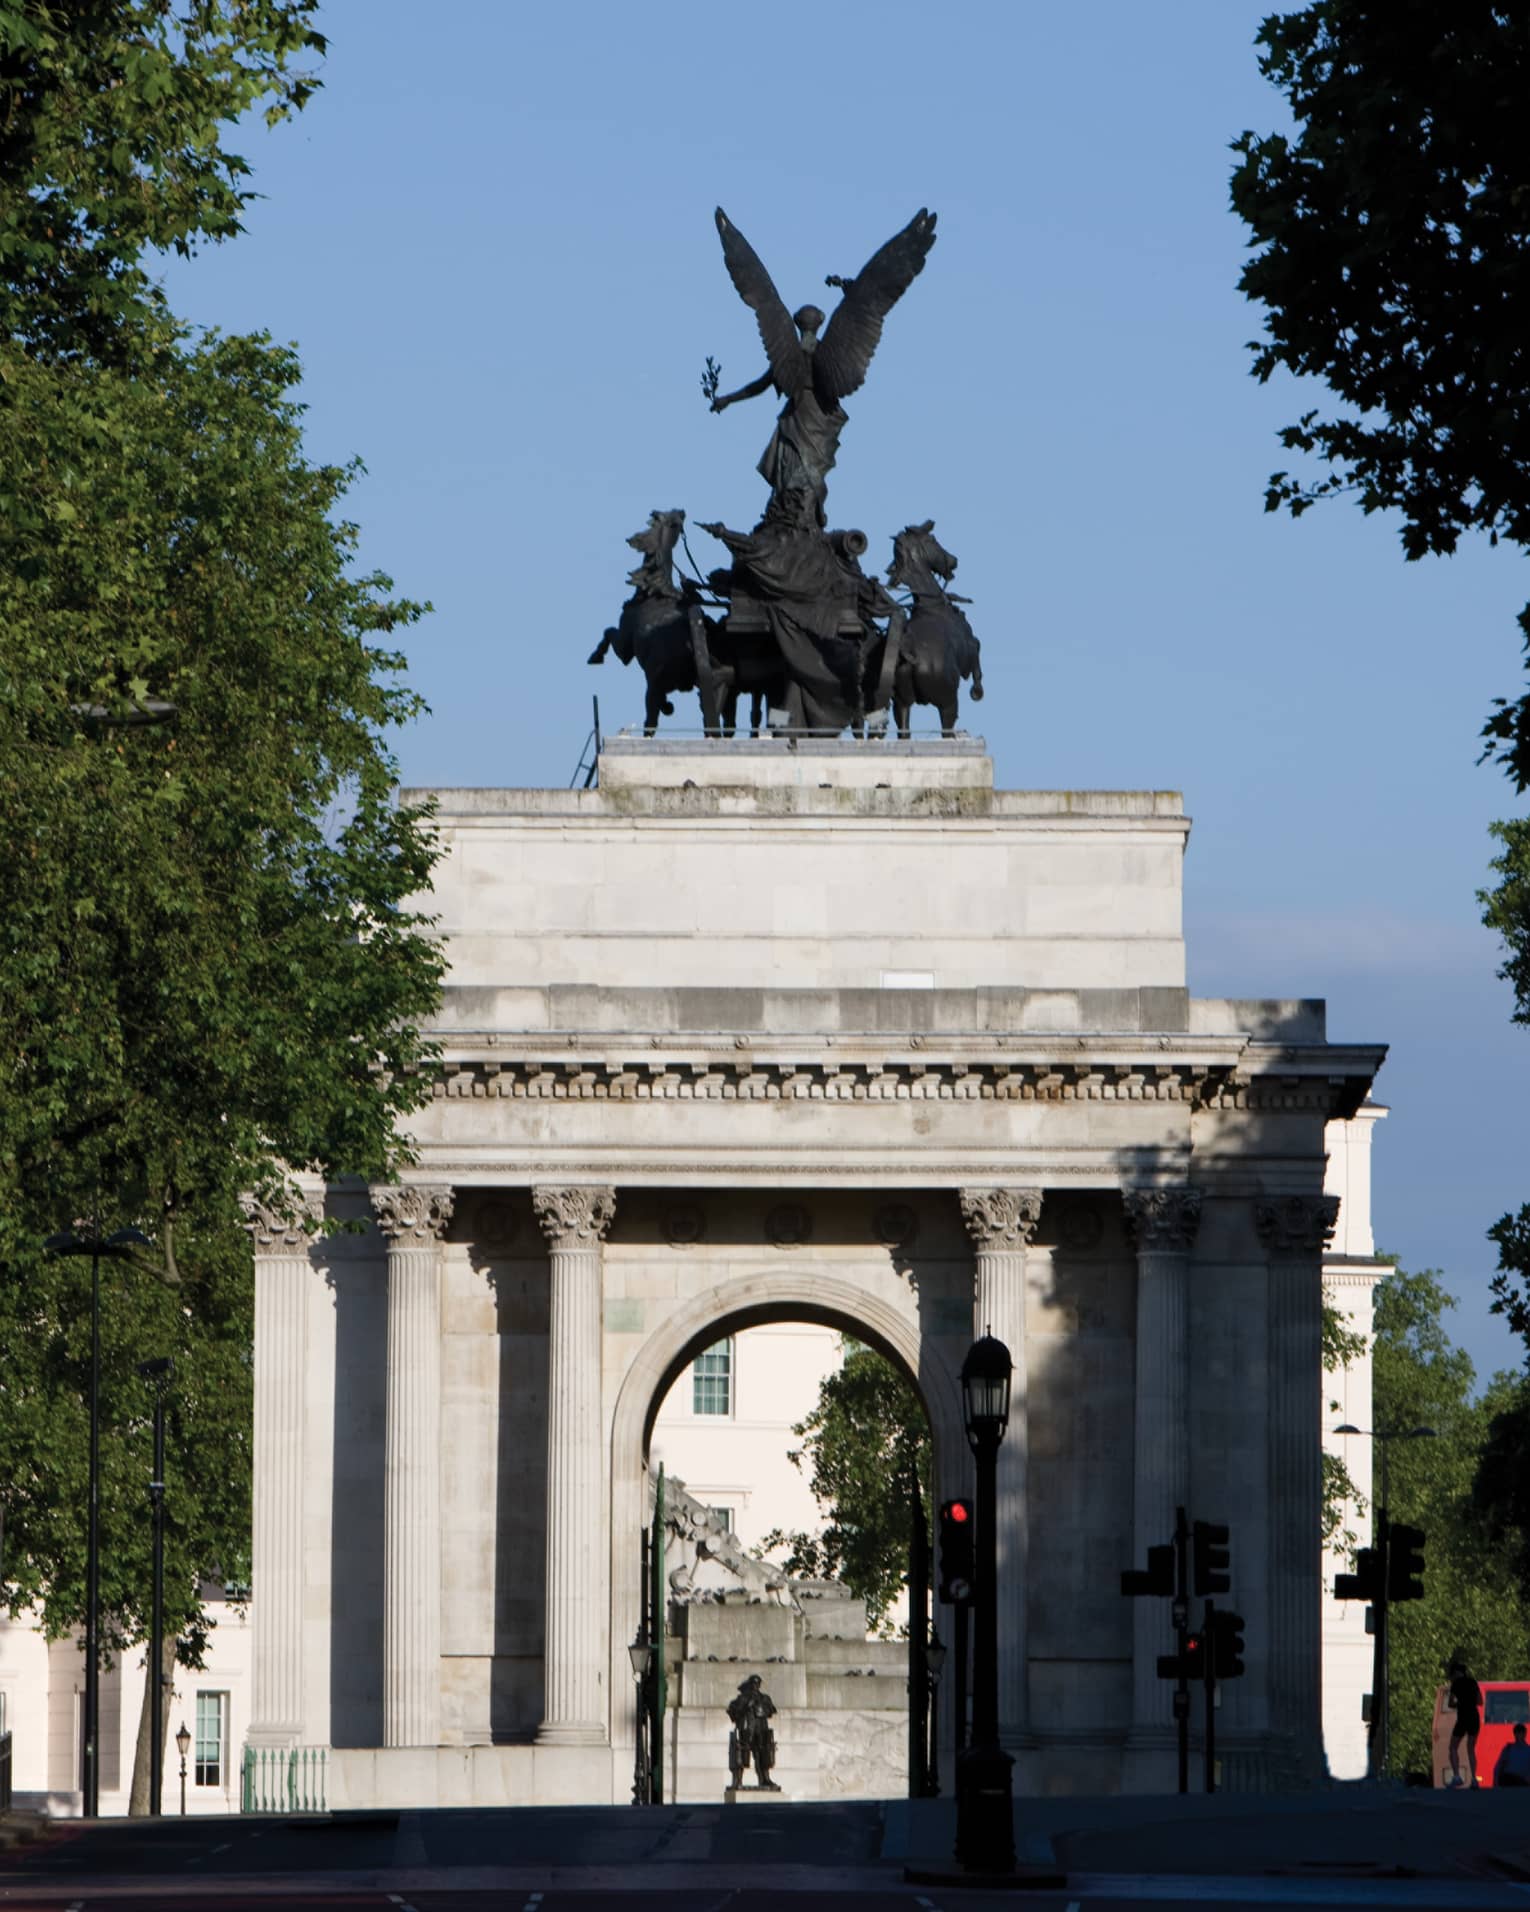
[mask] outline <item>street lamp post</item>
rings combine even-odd
[[[174,1361],[163,1357],[138,1364],[139,1375],[152,1383],[155,1395],[153,1425],[154,1460],[150,1489],[152,1512],[153,1563],[149,1686],[151,1694],[149,1815],[160,1816],[162,1809],[162,1785],[164,1754],[163,1599],[164,1575],[165,1412],[168,1388],[174,1377]]]
[[[1389,1448],[1392,1441],[1437,1438],[1437,1431],[1424,1425],[1408,1429],[1366,1430],[1347,1422],[1332,1429],[1338,1434],[1368,1437],[1379,1445],[1381,1458],[1376,1540],[1381,1576],[1381,1599],[1375,1603],[1373,1646],[1373,1691],[1368,1737],[1367,1778],[1379,1778],[1386,1768],[1390,1751],[1389,1671],[1390,1667],[1390,1622],[1388,1588],[1390,1569]]]
[[[180,1783],[180,1816],[186,1816],[187,1757],[191,1743],[191,1735],[183,1720],[175,1736],[180,1759],[179,1775]]]
[[[1011,1784],[1013,1761],[999,1744],[996,1569],[997,1455],[1007,1426],[1012,1362],[1007,1346],[986,1334],[971,1346],[961,1371],[966,1433],[976,1459],[976,1581],[972,1742],[957,1759],[957,1863],[969,1872],[1013,1874],[1015,1862]]]
[[[125,1259],[136,1245],[148,1246],[148,1237],[133,1227],[121,1229],[103,1240],[94,1226],[85,1237],[68,1230],[49,1238],[44,1247],[61,1258],[89,1256],[91,1261],[91,1359],[88,1397],[89,1423],[85,1685],[82,1729],[82,1816],[93,1819],[99,1813],[99,1618],[100,1596],[99,1521],[99,1427],[100,1327],[99,1264],[102,1257]]]
[[[647,1747],[646,1688],[653,1661],[654,1650],[642,1629],[627,1649],[636,1687],[635,1761],[632,1800],[639,1805],[651,1803],[651,1784]]]
[[[927,1779],[926,1793],[930,1797],[938,1797],[940,1793],[938,1750],[938,1688],[948,1651],[933,1629],[925,1653],[925,1661],[929,1693],[929,1717]]]

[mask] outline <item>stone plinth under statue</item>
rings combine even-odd
[[[444,1055],[403,1190],[330,1189],[330,1210],[380,1223],[311,1248],[274,1226],[257,1233],[256,1742],[330,1747],[331,1806],[626,1800],[632,1783],[634,1711],[627,1647],[639,1631],[648,1434],[660,1401],[695,1354],[735,1328],[787,1317],[826,1322],[888,1353],[918,1385],[933,1428],[937,1498],[971,1491],[956,1374],[973,1334],[991,1326],[1016,1357],[1010,1429],[1000,1458],[1000,1724],[1021,1792],[1173,1787],[1165,1614],[1119,1597],[1117,1576],[1172,1530],[1174,1506],[1232,1525],[1235,1602],[1248,1621],[1249,1676],[1226,1690],[1217,1739],[1230,1788],[1288,1783],[1318,1770],[1320,1265],[1335,1206],[1324,1194],[1325,1130],[1358,1110],[1383,1052],[1327,1040],[1320,1001],[1193,999],[1186,988],[1180,881],[1189,824],[1172,792],[996,791],[982,744],[959,738],[925,744],[607,742],[597,789],[438,791],[443,856],[433,896],[452,965],[438,1032]],[[830,1680],[805,1659],[801,1711],[817,1718],[816,1764],[787,1790],[830,1795],[866,1737]],[[671,1776],[691,1771],[681,1667],[666,1728]],[[697,1720],[697,1768],[714,1802],[723,1779],[719,1731]],[[783,1713],[796,1665],[756,1666]],[[749,1668],[718,1661],[719,1712]]]

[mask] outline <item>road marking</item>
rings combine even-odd
[[[390,1903],[400,1907],[402,1912],[415,1912],[415,1908],[404,1898],[395,1894],[388,1894]]]

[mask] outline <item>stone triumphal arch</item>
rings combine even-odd
[[[433,1099],[413,1124],[419,1159],[398,1187],[311,1189],[311,1201],[365,1226],[314,1245],[298,1219],[250,1211],[257,1263],[254,1745],[328,1747],[332,1805],[625,1799],[631,1777],[634,1709],[626,1649],[637,1624],[648,1432],[668,1384],[696,1351],[729,1327],[797,1315],[842,1326],[894,1356],[917,1381],[931,1419],[942,1495],[969,1483],[956,1373],[974,1333],[992,1327],[1015,1355],[1013,1422],[1001,1456],[1001,1723],[1023,1789],[1172,1786],[1170,1691],[1153,1676],[1168,1622],[1159,1602],[1122,1600],[1118,1573],[1171,1533],[1176,1505],[1232,1526],[1236,1601],[1248,1620],[1248,1677],[1228,1690],[1217,1731],[1229,1784],[1263,1786],[1316,1767],[1319,1743],[1320,1265],[1337,1206],[1324,1192],[1325,1127],[1355,1116],[1383,1052],[1328,1041],[1321,1001],[1192,999],[1186,990],[1180,876],[1190,824],[1171,792],[998,792],[982,744],[618,740],[604,744],[596,789],[439,791],[443,849],[434,898],[452,958]]]

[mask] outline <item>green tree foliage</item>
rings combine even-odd
[[[104,361],[135,360],[171,328],[163,297],[141,263],[146,250],[191,252],[200,238],[222,239],[236,232],[250,192],[247,162],[223,147],[220,130],[264,101],[268,122],[304,105],[315,82],[292,63],[306,52],[322,56],[325,41],[310,25],[318,0],[95,0],[0,0],[0,334],[43,356]]]
[[[1322,1541],[1325,1548],[1344,1543],[1353,1548],[1356,1537],[1343,1525],[1350,1506],[1363,1507],[1363,1498],[1341,1457],[1326,1450],[1322,1453]],[[1335,1374],[1350,1362],[1361,1357],[1367,1348],[1366,1337],[1349,1329],[1342,1311],[1325,1300],[1322,1309],[1322,1358],[1324,1373]],[[1340,1412],[1341,1402],[1332,1399],[1328,1404],[1330,1412]]]
[[[1430,0],[1313,0],[1306,8],[1266,18],[1259,33],[1261,71],[1289,99],[1296,135],[1243,133],[1231,195],[1257,249],[1242,273],[1240,289],[1264,307],[1266,338],[1253,345],[1255,374],[1265,381],[1279,369],[1324,380],[1343,407],[1329,418],[1310,410],[1281,433],[1283,444],[1330,467],[1318,478],[1278,471],[1269,482],[1266,505],[1299,514],[1323,497],[1353,492],[1366,512],[1397,509],[1406,557],[1453,552],[1463,532],[1482,531],[1530,550],[1530,181],[1525,170],[1525,101],[1530,95],[1530,13],[1500,0],[1461,0],[1447,9]],[[1522,790],[1530,780],[1530,695],[1499,706],[1484,732]],[[1530,642],[1530,608],[1520,621]]]
[[[1530,175],[1526,163],[1526,101],[1530,96],[1530,10],[1501,0],[1315,0],[1265,19],[1258,36],[1261,72],[1287,97],[1295,122],[1294,135],[1242,133],[1231,201],[1250,229],[1252,252],[1239,287],[1264,308],[1265,337],[1250,346],[1260,381],[1280,371],[1324,381],[1339,404],[1328,416],[1310,409],[1280,433],[1284,448],[1313,460],[1320,473],[1279,471],[1270,478],[1265,505],[1299,515],[1322,498],[1351,493],[1366,512],[1397,510],[1406,557],[1451,553],[1471,531],[1530,550]],[[1504,938],[1518,1021],[1530,1023],[1530,819],[1496,825],[1498,887],[1481,897],[1487,923]],[[1530,1342],[1530,1205],[1492,1228],[1501,1255],[1495,1305]],[[1483,728],[1486,755],[1498,761],[1519,794],[1530,788],[1530,690],[1495,702]],[[1530,606],[1518,619],[1530,650]],[[1530,1441],[1518,1464],[1530,1472]]]
[[[917,1468],[927,1520],[931,1494],[931,1443],[926,1415],[917,1390],[899,1367],[872,1349],[847,1341],[842,1365],[822,1381],[817,1406],[793,1431],[804,1444],[787,1455],[796,1468],[809,1467],[812,1489],[826,1520],[819,1534],[771,1532],[763,1544],[767,1550],[786,1548],[786,1567],[793,1573],[838,1579],[866,1602],[868,1621],[875,1629],[905,1583],[910,1542],[909,1481]]]
[[[435,853],[427,815],[397,801],[385,732],[418,712],[389,637],[420,613],[381,576],[354,576],[355,529],[341,514],[355,469],[311,466],[302,450],[297,358],[261,337],[193,339],[177,325],[141,263],[145,247],[180,247],[236,231],[247,169],[221,146],[220,127],[264,98],[277,117],[307,95],[289,61],[323,45],[307,26],[313,0],[0,1],[0,842],[0,1451],[6,1455],[3,1601],[61,1633],[83,1617],[89,1263],[45,1256],[41,1240],[69,1225],[140,1226],[154,1248],[103,1268],[103,1602],[110,1645],[142,1639],[148,1603],[149,1396],[136,1363],[174,1356],[167,1464],[167,1621],[194,1662],[200,1648],[202,1579],[244,1579],[249,1551],[252,1279],[236,1197],[252,1189],[280,1204],[290,1170],[386,1176],[403,1157],[397,1122],[428,1093],[421,1025],[437,1002],[443,958],[410,900],[426,886]]]
[[[1514,995],[1513,1021],[1530,1027],[1530,818],[1491,825],[1503,851],[1491,864],[1499,879],[1494,889],[1478,893],[1486,925],[1501,937],[1507,957],[1497,974],[1511,985]],[[1523,1339],[1530,1368],[1530,1203],[1504,1216],[1488,1232],[1498,1249],[1499,1268],[1492,1281],[1493,1311],[1505,1316],[1511,1329]],[[1494,1469],[1484,1476],[1483,1493],[1492,1494],[1498,1481],[1506,1491],[1513,1486],[1512,1473],[1530,1474],[1530,1428],[1527,1424],[1514,1470]],[[1506,1426],[1501,1432],[1502,1441],[1508,1442],[1513,1430]],[[1526,1527],[1522,1513],[1514,1523]]]
[[[1498,1375],[1478,1400],[1471,1395],[1476,1377],[1469,1356],[1450,1341],[1442,1319],[1452,1300],[1433,1271],[1411,1274],[1398,1271],[1376,1286],[1373,1370],[1375,1424],[1382,1429],[1434,1428],[1437,1437],[1389,1442],[1387,1497],[1391,1517],[1426,1530],[1425,1599],[1393,1608],[1390,1689],[1393,1770],[1428,1771],[1434,1697],[1452,1657],[1461,1653],[1479,1678],[1524,1678],[1530,1671],[1530,1613],[1507,1556],[1477,1513],[1473,1489],[1479,1458],[1494,1418],[1515,1395],[1517,1383]],[[1377,1453],[1376,1500],[1381,1500],[1380,1457]]]
[[[242,1188],[274,1189],[287,1165],[380,1175],[397,1159],[395,1120],[422,1098],[420,1020],[435,1002],[442,959],[403,900],[426,884],[433,853],[425,817],[395,802],[381,728],[413,714],[418,701],[386,681],[401,660],[374,640],[416,612],[387,598],[387,580],[348,575],[354,528],[332,518],[349,474],[309,467],[301,453],[293,358],[257,340],[215,340],[159,355],[153,376],[4,356],[6,428],[0,435],[0,832],[11,850],[0,872],[0,1304],[7,1386],[0,1396],[0,1442],[37,1471],[9,1477],[8,1598],[41,1601],[50,1627],[67,1627],[83,1610],[80,1505],[83,1264],[48,1264],[37,1244],[77,1218],[142,1225],[158,1242],[157,1269],[113,1270],[106,1312],[126,1409],[109,1400],[104,1426],[135,1448],[109,1458],[110,1553],[126,1573],[116,1611],[133,1634],[147,1599],[141,1512],[145,1453],[132,1358],[176,1351],[187,1549],[174,1557],[183,1608],[203,1574],[226,1569],[247,1550],[250,1295],[235,1200]],[[123,722],[160,704],[174,707],[164,722]]]

